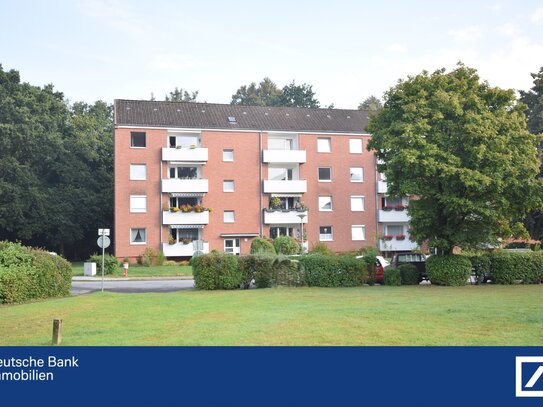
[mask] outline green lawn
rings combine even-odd
[[[174,293],[127,294],[103,293],[11,306],[0,306],[0,345],[49,345],[51,338],[52,318],[63,318],[63,345],[536,345],[543,346],[543,285],[442,287],[421,285],[408,287],[312,288],[285,288],[237,291],[186,291]]]
[[[129,277],[153,277],[176,276],[192,276],[192,266],[153,266],[147,267],[139,265],[129,265]],[[83,276],[83,262],[72,262],[72,276]],[[124,277],[124,268],[119,267],[114,274],[106,277]],[[101,264],[97,264],[97,277],[101,277]]]

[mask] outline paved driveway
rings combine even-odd
[[[104,281],[104,291],[124,293],[168,292],[194,289],[194,279],[154,279],[152,280],[110,280]],[[97,281],[77,280],[72,280],[72,295],[81,295],[101,290],[101,281],[99,278]]]

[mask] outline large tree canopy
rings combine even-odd
[[[542,181],[535,178],[540,168],[537,153],[538,138],[527,131],[523,106],[516,103],[513,91],[490,87],[486,82],[481,83],[476,71],[461,65],[448,74],[444,69],[431,74],[425,72],[401,82],[386,93],[384,107],[379,113],[371,118],[367,129],[373,136],[367,147],[374,150],[379,161],[378,170],[386,174],[390,195],[412,195],[417,198],[410,201],[409,208],[411,235],[419,242],[425,241],[447,253],[455,246],[471,247],[490,242],[518,231],[519,224],[514,222],[528,211],[542,206]]]
[[[543,68],[542,66],[537,74],[532,73],[534,86],[528,91],[520,91],[520,100],[525,103],[528,107],[527,117],[528,121],[528,130],[534,134],[543,134]]]

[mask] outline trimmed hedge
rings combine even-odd
[[[397,268],[388,267],[390,268],[385,269],[384,274],[384,284],[388,286],[400,286],[402,283],[400,270]]]
[[[401,285],[416,285],[420,283],[420,274],[416,266],[412,264],[401,264],[398,268],[401,278]]]
[[[275,238],[273,242],[274,247],[277,254],[290,255],[299,254],[301,250],[301,247],[297,240],[289,236],[280,236]]]
[[[70,296],[72,272],[70,263],[61,257],[52,255],[46,251],[25,247],[18,243],[0,242],[0,303],[16,303],[36,299],[64,296]]]
[[[317,254],[310,254],[312,255],[300,256],[299,261],[302,266],[305,274],[305,280],[308,286],[327,287],[347,287],[363,285],[367,280],[368,275],[365,263],[349,256],[325,256]]]
[[[471,263],[467,257],[459,255],[449,255],[445,256],[441,255],[430,256],[426,261],[426,269],[428,277],[432,284],[450,286],[461,286],[467,284],[471,271]]]
[[[505,252],[499,251],[490,254],[490,277],[493,282],[499,284],[513,284],[517,283],[530,284],[537,284],[542,282],[543,278],[543,255],[538,252]]]
[[[242,275],[242,284],[244,288],[249,288],[250,282],[254,279],[257,288],[266,288],[278,286],[300,286],[305,285],[303,269],[299,267],[299,262],[284,256],[256,255],[248,255],[239,258],[239,265]]]
[[[109,254],[104,255],[104,274],[107,275],[113,274],[115,270],[119,268],[120,264],[116,257]],[[101,274],[102,255],[98,254],[94,254],[86,261],[96,263],[96,269],[98,274]]]
[[[269,240],[265,238],[256,237],[252,242],[251,244],[250,251],[251,254],[276,254],[276,251],[272,241]]]
[[[241,287],[243,276],[238,264],[238,257],[230,254],[220,253],[211,253],[201,256],[193,257],[191,261],[196,288],[205,290],[234,289]]]
[[[491,262],[490,254],[485,253],[481,254],[471,255],[468,257],[472,265],[472,269],[475,274],[476,278],[476,283],[479,284],[485,282],[488,277],[490,276]]]

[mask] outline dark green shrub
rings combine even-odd
[[[465,256],[457,255],[437,255],[429,257],[426,261],[426,270],[428,277],[432,284],[450,286],[461,286],[467,284],[471,271],[471,262]]]
[[[416,266],[412,264],[402,264],[398,266],[401,278],[401,285],[415,285],[420,283],[420,274]]]
[[[155,262],[157,266],[163,266],[166,260],[166,256],[165,256],[163,251],[161,250],[157,253]]]
[[[490,254],[490,270],[491,280],[498,284],[511,284],[518,283],[531,284],[540,283],[543,278],[543,262],[542,255],[538,252],[511,252],[499,251]]]
[[[472,264],[472,271],[474,272],[477,284],[483,283],[490,275],[490,266],[491,262],[490,259],[490,255],[486,253],[479,254],[475,254],[467,256]]]
[[[362,259],[365,265],[367,273],[367,283],[372,286],[375,282],[376,270],[376,264],[377,260],[376,258],[377,252],[369,251],[365,251],[364,257]]]
[[[312,254],[299,257],[299,263],[303,266],[305,281],[308,286],[331,287],[343,287],[358,286],[364,284],[367,279],[367,272],[365,263],[349,256],[326,256],[318,254]]]
[[[301,247],[297,240],[289,236],[280,236],[275,238],[273,242],[274,247],[277,254],[289,255],[298,254],[300,253]]]
[[[402,283],[400,270],[397,268],[388,267],[390,268],[385,269],[384,274],[384,284],[388,286],[400,286]]]
[[[283,286],[296,287],[305,285],[304,270],[298,260],[294,260],[284,256],[277,256],[272,265],[274,271],[273,275],[274,281],[271,283],[277,286]]]
[[[276,254],[276,251],[272,241],[266,238],[257,237],[251,242],[250,254]]]
[[[238,264],[238,257],[230,254],[220,253],[211,253],[205,255],[194,257],[191,262],[196,288],[207,290],[230,289],[239,288],[242,282],[242,274]]]
[[[115,257],[110,254],[105,254],[104,259],[104,274],[109,275],[113,274],[120,266],[120,264],[116,257]],[[91,262],[95,262],[96,266],[97,274],[101,274],[102,260],[102,255],[98,254],[94,254],[86,261]]]
[[[241,284],[243,288],[249,288],[252,280],[255,279],[255,285],[259,288],[271,287],[271,277],[272,271],[271,266],[273,262],[273,256],[269,255],[246,255],[248,256],[243,256],[238,259],[238,264],[241,274]]]
[[[329,249],[327,245],[323,242],[319,242],[314,244],[313,244],[311,249],[309,253],[312,254],[319,254],[327,256],[333,256],[336,254],[330,249]]]
[[[33,299],[66,296],[70,294],[72,272],[70,263],[61,257],[52,255],[42,250],[27,248],[18,243],[0,242],[0,303],[16,303]]]
[[[248,255],[240,258],[239,266],[242,274],[242,284],[248,287],[250,281],[254,279],[257,288],[266,288],[278,286],[299,286],[304,285],[303,268],[299,267],[298,261],[290,259],[284,256],[260,255]]]
[[[543,282],[543,252],[539,251],[534,251],[536,252],[531,253],[531,275],[526,277],[525,283],[530,284],[538,284]]]

